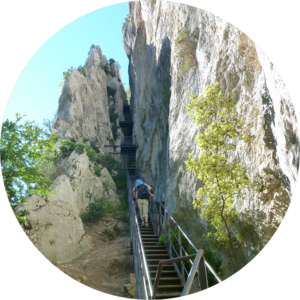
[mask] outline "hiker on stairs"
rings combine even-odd
[[[137,179],[133,188],[133,196],[138,205],[139,210],[141,219],[142,221],[142,226],[148,227],[148,202],[151,196],[152,198],[153,196],[154,195],[150,192],[153,191],[153,188],[145,183],[140,179]]]

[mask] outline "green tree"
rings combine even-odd
[[[215,86],[206,87],[204,95],[197,96],[193,94],[189,95],[190,102],[187,107],[187,113],[193,112],[193,119],[196,124],[204,129],[203,133],[199,134],[194,138],[197,140],[198,147],[201,151],[201,155],[195,159],[189,153],[189,158],[185,163],[204,184],[197,192],[196,200],[193,201],[194,207],[201,209],[201,216],[209,221],[209,224],[215,228],[214,232],[208,232],[207,237],[213,239],[215,245],[232,252],[234,260],[233,264],[236,271],[240,269],[240,264],[237,254],[236,249],[241,239],[240,234],[233,234],[239,230],[235,225],[238,219],[239,212],[235,209],[233,202],[235,198],[239,197],[244,198],[245,189],[254,188],[261,192],[265,187],[262,178],[258,175],[252,177],[247,173],[247,169],[240,164],[236,159],[229,158],[234,156],[233,152],[236,148],[237,141],[248,142],[252,138],[242,133],[242,120],[238,117],[234,100],[230,93],[226,97],[221,93],[220,84],[216,82]]]
[[[48,196],[51,190],[49,186],[52,182],[45,175],[39,172],[38,167],[38,162],[44,155],[45,151],[52,148],[57,141],[57,136],[53,135],[46,139],[43,132],[34,122],[25,121],[21,124],[22,116],[16,113],[16,120],[15,122],[7,120],[3,123],[0,148],[1,163],[1,167],[4,183],[9,201],[14,211],[17,212],[20,204],[26,204],[26,197],[35,194],[40,194],[46,197]],[[27,214],[26,211],[16,217],[22,224],[26,219]]]

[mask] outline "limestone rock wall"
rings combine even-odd
[[[202,235],[206,232],[207,228],[198,211],[193,209],[192,202],[200,183],[184,164],[189,152],[196,156],[200,154],[194,139],[199,130],[185,111],[189,93],[201,94],[204,87],[219,81],[224,93],[231,92],[237,103],[237,109],[242,119],[245,132],[254,135],[254,139],[250,144],[239,143],[232,157],[236,157],[253,174],[260,173],[269,184],[266,192],[262,195],[252,191],[243,201],[236,199],[235,206],[242,214],[244,222],[249,225],[248,237],[243,249],[244,260],[248,261],[257,254],[270,239],[280,224],[288,208],[296,182],[299,165],[299,133],[296,117],[291,100],[283,82],[273,65],[255,43],[235,27],[216,16],[200,9],[181,4],[157,0],[143,0],[129,3],[131,22],[123,28],[124,48],[129,60],[129,69],[132,113],[134,121],[134,133],[139,145],[137,156],[137,166],[144,180],[155,187],[155,197],[166,202],[167,208],[199,248],[203,243]],[[177,57],[175,42],[177,32],[185,27],[193,33],[195,63],[184,76],[179,76],[179,70],[184,61]]]
[[[97,199],[103,198],[117,206],[119,202],[116,186],[110,174],[106,168],[102,168],[100,178],[94,174],[94,165],[85,153],[79,154],[73,151],[70,156],[62,159],[57,167],[61,175],[56,178],[52,186],[53,192],[48,199],[42,196],[34,195],[27,200],[28,204],[25,208],[30,214],[24,226],[26,233],[39,250],[52,261],[67,262],[76,258],[91,248],[91,238],[86,234],[80,215],[84,213],[90,201],[87,192],[91,193]],[[111,150],[106,150],[103,145],[108,144],[108,140],[113,138],[109,109],[111,108],[113,113],[123,115],[123,107],[126,96],[125,90],[121,80],[121,74],[114,62],[108,63],[99,46],[92,49],[85,63],[87,70],[86,78],[82,73],[75,69],[65,83],[59,101],[59,105],[55,128],[56,133],[61,137],[55,148],[60,151],[61,140],[67,140],[74,139],[78,142],[88,143],[97,139],[100,153],[101,154]],[[115,91],[114,97],[108,95],[108,86]]]
[[[83,138],[91,140],[99,139],[102,146],[107,143],[107,139],[112,138],[111,125],[109,115],[109,107],[114,105],[115,111],[118,115],[123,115],[123,108],[125,96],[125,90],[120,77],[121,72],[116,67],[115,62],[109,64],[100,47],[97,46],[91,50],[85,64],[87,71],[86,78],[82,73],[75,69],[70,76],[65,82],[59,101],[58,113],[55,128],[62,137],[66,139],[76,138],[76,140],[83,140]],[[115,103],[113,103],[112,98],[108,97],[107,86],[115,90]],[[104,72],[104,66],[107,66],[109,72]],[[111,73],[115,73],[116,76],[112,76]],[[120,129],[119,134],[122,134]]]

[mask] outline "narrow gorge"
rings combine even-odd
[[[212,229],[207,220],[201,217],[201,210],[194,208],[193,202],[199,189],[204,185],[186,166],[189,154],[196,158],[201,155],[195,137],[203,131],[186,111],[190,94],[200,95],[206,87],[219,82],[223,94],[231,93],[239,116],[243,120],[242,131],[253,138],[248,142],[237,141],[235,150],[230,153],[229,160],[235,160],[248,170],[250,176],[260,175],[266,183],[266,188],[263,192],[248,190],[243,199],[236,197],[233,202],[244,232],[233,231],[234,235],[243,234],[243,242],[237,245],[238,255],[243,267],[249,262],[265,247],[280,225],[290,204],[298,176],[300,153],[300,138],[295,111],[284,83],[272,63],[255,43],[233,25],[210,13],[187,5],[159,0],[142,0],[129,3],[129,14],[122,28],[124,50],[129,60],[130,111],[133,123],[131,142],[137,145],[135,164],[137,174],[154,188],[154,200],[164,202],[167,210],[196,246],[212,252],[222,263],[221,279],[226,279],[235,272],[227,252],[216,248],[206,237]],[[45,165],[45,173],[53,182],[51,197],[34,195],[27,200],[26,210],[30,213],[23,226],[28,237],[43,254],[47,258],[67,274],[89,286],[114,295],[133,298],[135,294],[135,279],[129,273],[134,273],[130,251],[130,231],[128,209],[113,215],[124,203],[122,196],[127,200],[127,189],[118,189],[118,174],[129,166],[127,155],[121,155],[119,146],[125,137],[119,123],[124,120],[124,106],[128,107],[128,96],[123,85],[121,72],[114,59],[107,60],[100,47],[92,45],[83,68],[73,70],[66,76],[59,100],[53,133],[58,135],[58,141],[51,156],[51,165]],[[84,223],[84,216],[91,202],[96,199],[103,199],[110,211],[94,228]],[[119,227],[122,233],[117,237],[106,233]],[[179,43],[186,43],[185,52],[180,52]],[[106,256],[116,250],[116,255],[106,260]],[[87,276],[87,269],[94,275]]]

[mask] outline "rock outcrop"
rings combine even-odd
[[[246,242],[243,246],[244,262],[250,261],[268,242],[280,224],[288,208],[296,182],[299,165],[299,133],[296,117],[291,100],[283,82],[274,66],[259,48],[244,34],[232,25],[210,13],[194,7],[160,0],[143,0],[135,2],[130,2],[129,7],[131,22],[123,27],[124,48],[129,60],[129,70],[131,94],[131,106],[134,123],[134,135],[139,143],[137,155],[137,167],[143,178],[155,187],[155,195],[159,200],[166,201],[167,208],[197,246],[201,247],[204,242],[202,237],[208,228],[200,217],[200,212],[193,208],[192,201],[201,183],[186,167],[184,162],[189,153],[199,157],[200,153],[194,138],[199,131],[185,110],[189,101],[188,96],[191,92],[198,94],[202,93],[204,87],[219,81],[224,94],[230,92],[237,102],[236,106],[239,114],[243,120],[244,133],[255,136],[251,143],[238,143],[236,151],[233,155],[253,174],[260,173],[268,183],[267,191],[262,195],[251,190],[244,200],[236,199],[235,205],[249,229]],[[178,35],[177,31],[185,28],[189,29],[194,61],[184,76],[180,76],[180,70],[184,62],[183,58],[178,57],[175,41]]]
[[[100,165],[96,165],[102,174],[95,176],[94,163],[90,161],[85,149],[81,155],[74,150],[70,155],[60,160],[57,166],[60,175],[55,179],[52,188],[52,194],[47,198],[35,195],[27,200],[28,204],[25,208],[30,214],[24,226],[26,233],[39,250],[52,261],[65,262],[73,260],[91,248],[91,238],[85,232],[81,217],[90,202],[89,194],[98,199],[103,198],[117,206],[119,202],[116,186],[108,170]],[[60,137],[59,141],[55,148],[59,152],[63,140],[85,143],[89,146],[96,143],[99,155],[108,152],[103,145],[109,141],[119,139],[121,131],[118,127],[118,119],[112,120],[111,115],[121,115],[126,95],[121,79],[121,74],[113,61],[108,63],[99,46],[92,48],[85,63],[86,73],[75,69],[65,81],[59,101],[59,105],[55,127],[55,131]]]
[[[102,54],[101,47],[97,46],[91,50],[85,64],[87,71],[86,77],[79,71],[76,68],[65,82],[59,101],[58,111],[55,128],[60,136],[66,139],[74,138],[77,140],[87,139],[92,140],[98,139],[102,147],[109,139],[113,138],[109,112],[109,107],[113,108],[115,113],[122,116],[123,112],[124,99],[126,99],[126,95],[124,87],[122,83],[120,70],[117,69],[115,62],[108,63],[106,57]],[[115,92],[114,97],[108,95],[108,86]],[[121,130],[119,130],[118,134],[121,134]]]

